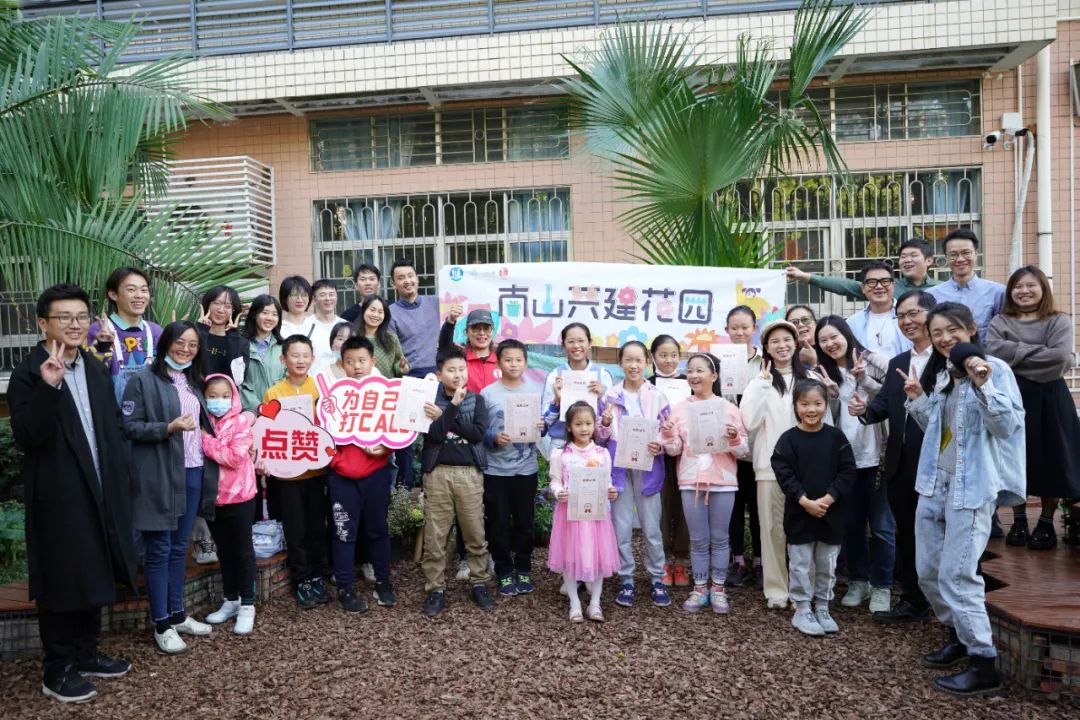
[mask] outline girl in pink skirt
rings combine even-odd
[[[567,507],[570,470],[574,467],[600,467],[610,476],[611,462],[609,452],[593,443],[596,420],[595,412],[587,402],[579,401],[570,406],[566,414],[568,442],[565,447],[554,451],[550,463],[550,485],[558,501],[555,511],[549,546],[549,569],[564,576],[563,588],[570,601],[570,621],[577,623],[584,619],[578,593],[578,582],[586,582],[590,593],[590,602],[584,614],[591,620],[604,622],[600,604],[603,579],[618,571],[620,562],[617,543],[609,511],[602,519],[569,521]],[[618,494],[608,481],[608,500],[614,500]]]

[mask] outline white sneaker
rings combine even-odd
[[[365,563],[361,565],[361,572],[363,577],[366,582],[373,585],[376,581],[376,578],[372,563]]]
[[[880,588],[876,587],[871,589],[869,607],[870,613],[883,612],[888,612],[891,608],[891,589],[887,587]]]
[[[178,624],[173,624],[172,628],[178,633],[186,634],[194,636],[206,636],[210,634],[212,630],[211,626],[196,620],[190,616],[186,616],[183,622]]]
[[[850,582],[847,590],[844,596],[841,600],[841,604],[845,607],[852,608],[858,607],[871,596],[871,589],[867,581],[856,580]]]
[[[225,599],[221,607],[216,611],[210,614],[206,618],[206,622],[210,624],[221,624],[232,618],[236,617],[241,605],[240,599],[234,600]]]
[[[814,611],[814,616],[818,623],[825,632],[830,634],[839,632],[839,627],[833,618],[827,606],[817,606]]]
[[[770,610],[787,610],[789,603],[788,599],[778,598],[772,598],[767,600],[767,608]]]
[[[808,609],[802,610],[797,610],[792,619],[792,626],[804,634],[812,636],[821,636],[825,635],[825,631],[818,622],[813,612]]]
[[[160,650],[167,654],[173,655],[182,653],[188,651],[188,646],[180,637],[174,627],[171,627],[163,633],[154,632],[154,638],[157,645]]]
[[[255,605],[241,605],[238,611],[236,621],[233,628],[233,633],[239,635],[246,635],[251,633],[253,629],[255,617]]]
[[[211,539],[207,537],[208,538],[193,541],[193,555],[196,563],[200,565],[218,563],[218,558],[216,551],[216,547]]]
[[[461,560],[459,563],[459,567],[456,575],[456,579],[460,581],[468,581],[470,577],[470,573],[468,565],[466,560]]]

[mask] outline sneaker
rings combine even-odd
[[[751,572],[744,563],[735,563],[725,582],[728,587],[741,587],[752,579]]]
[[[897,624],[926,621],[931,619],[930,609],[928,605],[916,606],[907,600],[901,599],[894,607],[887,611],[873,613],[872,618],[875,622],[883,624]]]
[[[201,565],[217,563],[218,559],[216,551],[216,547],[211,538],[208,537],[193,541],[193,555],[196,563]]]
[[[667,607],[671,605],[671,599],[669,594],[663,583],[658,581],[653,581],[651,588],[651,596],[654,606],[659,607]]]
[[[436,590],[429,593],[425,601],[423,612],[428,618],[433,618],[442,613],[446,605],[444,591]]]
[[[302,581],[297,586],[295,593],[298,608],[304,610],[315,608],[318,604],[315,599],[312,585],[310,581]]]
[[[233,628],[232,632],[237,635],[249,635],[253,630],[256,611],[254,605],[242,605],[239,610]]]
[[[710,602],[713,612],[716,614],[727,615],[730,611],[730,604],[723,586],[714,584],[711,589],[710,594]]]
[[[789,606],[789,603],[788,599],[774,598],[767,599],[767,609],[772,610],[787,610]]]
[[[487,611],[493,610],[495,606],[495,602],[490,595],[486,586],[481,584],[472,587],[470,595],[474,603],[481,609]]]
[[[172,628],[178,633],[194,636],[206,636],[210,634],[213,628],[210,625],[200,622],[189,616],[185,616],[184,620],[180,623],[172,623]]]
[[[326,604],[330,602],[331,598],[327,582],[323,577],[316,577],[311,581],[312,592],[313,598],[317,604]]]
[[[623,607],[631,607],[633,603],[634,593],[634,585],[629,583],[623,583],[616,597],[615,603]]]
[[[685,566],[681,564],[676,564],[674,567],[674,585],[677,587],[689,587],[691,584],[691,580],[689,575]]]
[[[155,629],[154,636],[155,642],[160,650],[167,654],[173,655],[182,653],[188,651],[188,646],[172,626],[162,633],[158,633]]]
[[[374,588],[373,595],[378,605],[382,607],[391,607],[395,606],[397,601],[390,582],[386,581],[381,583],[376,583]]]
[[[512,597],[518,595],[518,590],[516,584],[514,575],[509,575],[498,579],[498,591],[501,596],[506,597]]]
[[[368,584],[373,585],[376,583],[376,578],[372,563],[365,563],[360,566],[362,576]]]
[[[455,578],[460,581],[468,581],[470,577],[470,571],[466,560],[460,560],[458,569]]]
[[[122,677],[131,670],[132,665],[129,661],[112,658],[99,653],[89,660],[79,663],[77,667],[77,673],[85,677],[110,678]]]
[[[1040,520],[1031,534],[1027,542],[1027,548],[1035,550],[1045,550],[1054,548],[1057,544],[1057,537],[1052,522]]]
[[[55,680],[42,682],[42,691],[44,695],[64,703],[76,703],[87,702],[99,693],[91,682],[77,672],[69,671]]]
[[[838,625],[832,617],[827,606],[817,606],[814,611],[814,616],[821,628],[828,634],[837,633],[839,629]]]
[[[871,589],[867,581],[859,580],[852,580],[849,584],[846,592],[840,603],[845,607],[852,608],[858,607],[871,597]]]
[[[1005,537],[1006,545],[1016,547],[1022,547],[1027,545],[1029,540],[1029,532],[1028,523],[1026,517],[1016,517],[1008,533]]]
[[[674,580],[670,564],[665,564],[664,571],[661,582],[667,587],[672,587],[674,584]]]
[[[207,615],[206,622],[210,624],[221,624],[236,617],[241,605],[240,599],[232,600],[225,599],[221,607],[216,611]]]
[[[519,595],[530,594],[536,589],[529,573],[518,573],[516,576],[516,582],[517,592]]]
[[[696,612],[709,605],[710,601],[710,594],[708,589],[703,586],[697,586],[690,594],[688,598],[683,604],[682,609],[688,612]]]
[[[888,587],[875,587],[871,589],[869,607],[869,611],[872,613],[888,611],[892,607],[891,589]]]
[[[338,593],[338,599],[343,610],[347,613],[354,614],[365,613],[368,609],[366,602],[355,594],[351,589],[339,588]]]
[[[816,619],[815,614],[808,609],[796,611],[792,619],[792,626],[804,634],[812,636],[825,636],[825,631]]]

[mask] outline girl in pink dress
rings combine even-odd
[[[569,441],[564,448],[554,451],[550,464],[550,485],[558,501],[555,511],[549,546],[549,566],[551,570],[562,574],[564,579],[563,588],[570,601],[570,621],[576,623],[584,620],[578,592],[578,582],[586,582],[590,593],[590,601],[585,614],[591,621],[604,622],[600,604],[603,579],[618,571],[620,563],[617,542],[609,512],[602,519],[569,521],[567,507],[570,470],[574,467],[601,467],[610,475],[611,461],[609,452],[593,443],[596,420],[595,412],[587,402],[579,401],[570,406],[566,414],[567,433]],[[609,484],[608,499],[613,500],[618,496],[616,490]]]

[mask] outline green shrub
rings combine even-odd
[[[547,545],[551,532],[554,509],[554,500],[549,493],[549,464],[543,456],[539,454],[538,483],[538,490],[535,500],[533,533],[535,545]]]
[[[415,537],[418,530],[424,525],[424,511],[422,505],[412,497],[412,493],[401,485],[392,489],[388,515],[389,536],[410,540]]]
[[[15,489],[21,485],[21,476],[23,461],[22,451],[16,446],[14,442],[9,418],[0,418],[0,500],[14,499]]]
[[[7,584],[22,579],[26,576],[25,515],[23,505],[15,501],[0,502],[0,585]]]

